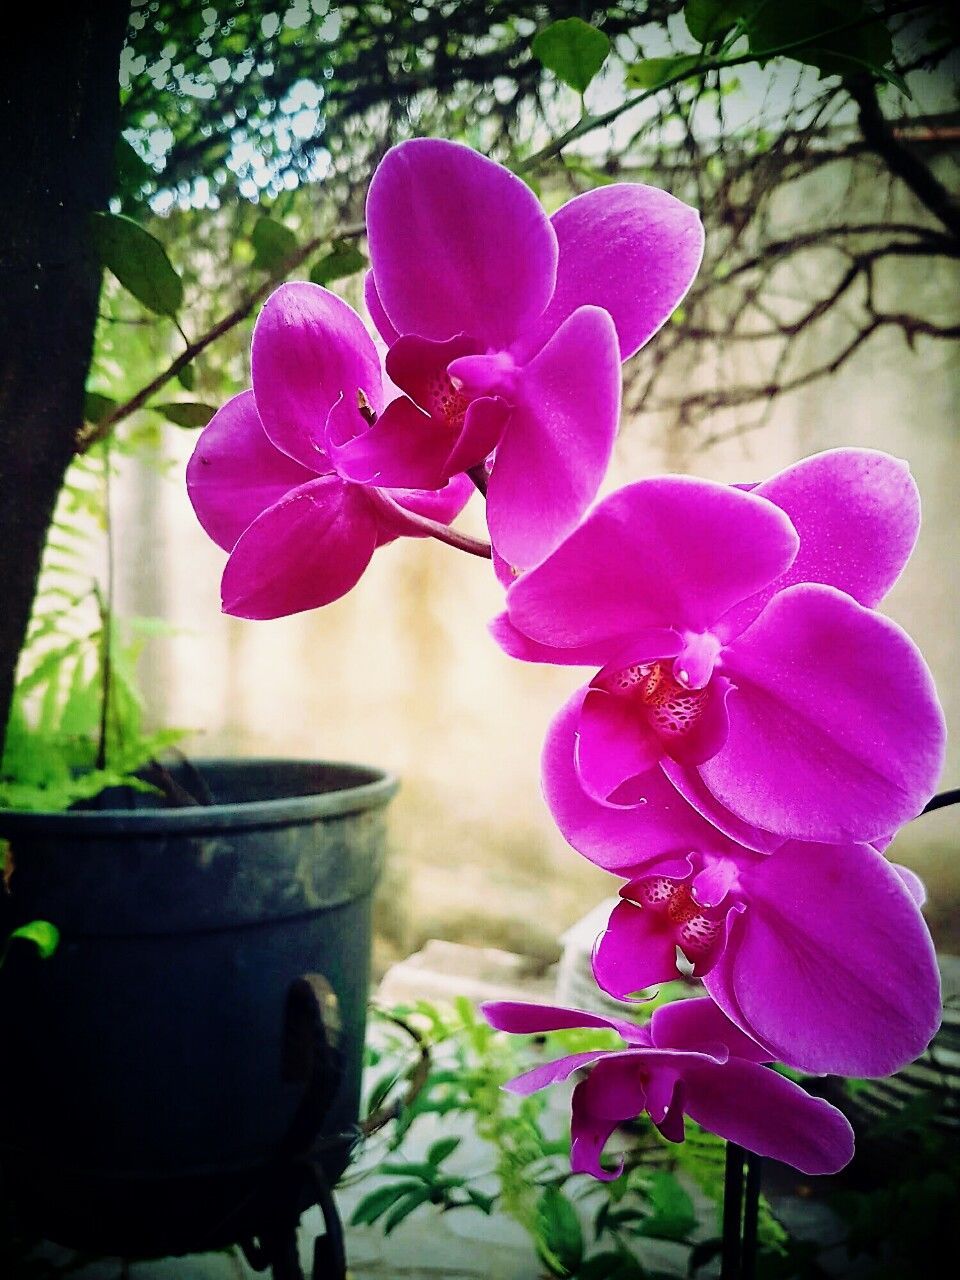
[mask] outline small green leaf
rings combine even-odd
[[[649,90],[653,90],[691,71],[701,63],[698,55],[676,55],[678,56],[651,58],[633,64],[627,69],[626,82],[628,87]]]
[[[583,1256],[583,1236],[577,1213],[569,1200],[557,1187],[546,1187],[538,1203],[536,1227],[536,1248],[541,1259],[555,1276],[566,1277],[575,1275],[581,1265]]]
[[[751,6],[750,0],[691,0],[687,0],[684,9],[684,16],[688,29],[695,40],[702,45],[722,40]]]
[[[254,249],[254,266],[272,272],[281,266],[297,249],[297,240],[295,234],[284,225],[268,217],[261,217],[255,225],[250,239]]]
[[[432,1166],[438,1166],[454,1152],[462,1140],[458,1137],[448,1137],[433,1143],[428,1150],[426,1157],[427,1163]]]
[[[215,407],[200,402],[170,402],[149,407],[172,423],[182,428],[193,429],[205,426],[217,411]]]
[[[194,368],[190,363],[179,370],[176,376],[178,382],[185,390],[192,391],[195,385],[195,372]]]
[[[335,241],[329,252],[316,261],[311,268],[309,278],[314,284],[325,285],[354,274],[366,267],[367,259],[354,243],[343,240]]]
[[[93,215],[94,236],[103,263],[124,287],[148,309],[160,315],[175,316],[182,302],[183,284],[159,240],[133,220],[122,215],[100,212]]]
[[[572,17],[554,22],[539,33],[532,42],[532,53],[539,62],[561,80],[582,95],[601,68],[610,51],[610,40],[604,33],[577,17]]]
[[[356,1207],[350,1219],[351,1225],[369,1225],[373,1223],[404,1196],[410,1191],[419,1188],[416,1184],[400,1182],[376,1189],[363,1198]]]
[[[10,934],[9,941],[20,939],[33,942],[41,958],[48,959],[56,952],[60,939],[59,930],[50,922],[42,920],[35,920],[17,928]]]
[[[639,1229],[643,1236],[684,1242],[697,1224],[696,1214],[690,1197],[673,1174],[665,1171],[654,1171],[645,1180],[645,1189],[652,1212],[643,1222]]]
[[[136,196],[145,184],[156,179],[156,173],[125,138],[121,136],[117,142],[115,150],[115,171],[118,195],[128,197]]]
[[[96,392],[86,391],[84,399],[84,420],[95,425],[100,422],[110,414],[117,406],[117,401],[109,397]]]
[[[433,1191],[428,1187],[420,1187],[407,1193],[404,1198],[397,1203],[384,1220],[384,1234],[389,1234],[411,1213],[422,1204],[430,1200]]]

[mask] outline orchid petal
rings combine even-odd
[[[697,769],[680,764],[669,759],[662,759],[661,765],[662,770],[673,786],[691,807],[708,823],[732,841],[754,851],[769,853],[782,845],[786,838],[745,822],[720,804],[705,785]]]
[[[721,853],[733,846],[692,808],[668,782],[659,768],[651,769],[640,778],[638,800],[631,808],[616,808],[595,802],[585,793],[576,772],[574,762],[575,733],[585,692],[579,689],[558,713],[548,731],[542,755],[542,782],[545,800],[564,838],[585,857],[607,870],[628,876],[652,861],[697,850]]]
[[[439,489],[449,478],[445,468],[455,437],[447,424],[426,414],[404,396],[392,401],[372,426],[343,443],[336,443],[328,433],[327,448],[338,473],[346,479],[359,484],[375,483],[379,486],[418,489]]]
[[[583,304],[602,306],[612,317],[617,329],[622,360],[628,359],[661,328],[688,290],[702,261],[704,235],[698,212],[661,189],[641,184],[611,184],[573,198],[550,218],[560,244],[556,286],[551,302],[532,333],[520,340],[524,352],[538,351],[556,327]]]
[[[576,647],[612,638],[620,645],[631,634],[648,627],[668,627],[695,632],[706,631],[735,603],[758,590],[785,570],[796,554],[798,539],[786,515],[770,502],[731,487],[689,477],[671,476],[637,482],[605,498],[547,560],[521,577],[507,595],[511,622],[537,642],[563,647]]]
[[[835,1173],[849,1162],[853,1154],[853,1133],[848,1121],[837,1109],[821,1099],[809,1096],[797,1085],[765,1066],[731,1057],[724,1065],[692,1064],[684,1072],[686,1114],[704,1128],[759,1155],[782,1161],[810,1175]]]
[[[291,490],[315,478],[320,465],[309,471],[276,448],[264,433],[252,391],[246,391],[230,399],[213,417],[202,432],[187,468],[187,488],[193,507],[204,530],[222,549],[231,550],[240,536],[256,517]]]
[[[641,1114],[645,1108],[647,1080],[642,1063],[635,1057],[619,1056],[596,1065],[587,1078],[578,1084],[573,1094],[571,1128],[571,1169],[576,1173],[587,1173],[605,1182],[619,1176],[623,1169],[623,1160],[612,1170],[605,1170],[600,1163],[600,1156],[607,1141],[620,1123]]]
[[[445,524],[451,523],[464,509],[476,491],[469,477],[461,474],[451,478],[444,487],[436,490],[387,489],[388,496],[396,503],[412,513]],[[403,529],[410,536],[426,536],[423,530],[415,526]]]
[[[506,612],[494,618],[488,625],[489,632],[502,650],[509,656],[523,661],[556,665],[566,665],[583,666],[595,668],[604,662],[603,652],[596,646],[587,646],[581,649],[559,649],[539,644],[523,634],[512,624]],[[506,574],[501,579],[504,585],[511,585],[515,578],[508,568],[509,580],[505,582]],[[502,567],[507,563],[495,555]]]
[[[748,905],[732,928],[726,951],[703,981],[714,1000],[748,1033],[768,1044],[778,1058],[805,1072],[878,1077],[896,1072],[923,1052],[939,1025],[941,1011],[939,973],[931,938],[916,903],[894,867],[868,846],[788,843],[770,857],[753,859],[741,868],[740,889]]]
[[[708,998],[689,998],[673,1001],[654,1010],[650,1025],[652,1039],[655,1047],[681,1050],[702,1051],[715,1044],[722,1046],[730,1056],[758,1063],[771,1062],[775,1056],[743,1032]]]
[[[565,1080],[577,1070],[589,1066],[610,1055],[609,1050],[596,1050],[576,1053],[535,1067],[505,1082],[502,1087],[505,1091],[521,1096],[527,1096],[542,1089]]]
[[[736,636],[756,618],[773,595],[791,585],[806,582],[821,583],[841,589],[865,606],[876,606],[898,579],[915,545],[919,529],[920,507],[918,490],[905,462],[875,450],[847,448],[820,453],[805,459],[754,488],[753,493],[767,498],[786,512],[800,535],[800,550],[792,565],[781,577],[732,611],[722,624],[725,635]]]
[[[625,999],[649,988],[679,978],[674,931],[664,927],[663,922],[651,912],[639,908],[631,902],[621,902],[612,912],[606,928],[597,941],[592,958],[593,976],[601,988],[618,999]]]
[[[585,791],[594,800],[606,803],[621,784],[655,767],[662,753],[661,743],[632,704],[599,689],[590,688],[583,702],[577,728],[575,760],[578,775]]]
[[[293,490],[256,519],[240,537],[226,565],[222,582],[223,611],[240,617],[262,619],[284,616],[331,603],[355,586],[371,558],[377,539],[377,519],[363,492],[345,484],[336,476],[324,476]]]
[[[488,522],[492,539],[499,552],[512,563],[524,568],[541,560],[572,530],[595,495],[607,468],[619,418],[621,376],[615,328],[607,312],[584,306],[567,319],[518,379],[512,413],[498,449],[488,488]]]
[[[396,331],[441,341],[464,332],[486,346],[505,347],[538,317],[550,300],[556,279],[557,239],[533,192],[523,182],[501,166],[458,143],[434,139],[412,139],[392,148],[378,166],[370,185],[366,207],[369,248],[380,303]]]
[[[720,802],[748,823],[761,823],[788,837],[826,841],[868,840],[896,828],[917,815],[934,791],[943,762],[945,729],[932,678],[915,645],[896,624],[859,605],[833,587],[798,584],[775,597],[754,624],[725,651],[725,669],[738,691],[728,702],[729,732],[723,749],[699,768],[702,779]]]
[[[626,1042],[632,1044],[649,1044],[649,1034],[646,1028],[630,1022],[583,1010],[540,1004],[504,1001],[492,1001],[481,1004],[481,1011],[489,1024],[496,1029],[510,1033],[537,1034],[562,1029],[590,1027],[612,1029]]]
[[[373,272],[367,271],[364,277],[364,301],[371,321],[385,344],[390,348],[397,341],[400,336],[388,318],[379,297]]]
[[[342,398],[355,407],[360,391],[371,409],[378,414],[382,406],[382,384],[379,358],[359,316],[342,300],[322,287],[303,281],[281,285],[265,302],[254,328],[251,359],[255,401],[267,435],[277,448],[316,472],[317,455],[324,451],[324,433],[330,409]]]

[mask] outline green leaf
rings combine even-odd
[[[94,236],[103,263],[126,289],[146,307],[157,314],[173,317],[177,314],[183,299],[183,284],[159,240],[134,221],[122,215],[102,212],[93,215]]]
[[[577,17],[573,17],[556,21],[537,34],[532,43],[532,53],[539,62],[561,80],[582,95],[601,68],[610,51],[610,40],[604,33]]]
[[[632,64],[627,70],[626,83],[629,88],[653,90],[696,68],[700,63],[699,55],[676,55],[678,56],[651,58]]]
[[[767,52],[787,45],[795,46],[783,55],[815,67],[824,75],[847,75],[868,71],[887,79],[886,65],[892,60],[892,37],[882,19],[861,0],[808,0],[803,4],[762,4],[757,6],[747,19],[749,46],[762,63]]]
[[[17,928],[10,934],[7,945],[15,939],[22,939],[33,943],[42,959],[49,959],[57,950],[60,939],[59,930],[50,922],[43,920],[35,920]]]
[[[537,1205],[536,1232],[536,1244],[538,1255],[554,1276],[562,1277],[574,1276],[583,1260],[583,1236],[578,1216],[570,1200],[556,1187],[546,1187]]]
[[[193,391],[195,383],[195,372],[194,368],[190,363],[179,370],[176,376],[178,383],[186,390]]]
[[[182,428],[193,429],[205,426],[217,411],[215,407],[200,402],[170,402],[149,407],[160,414],[168,421]]]
[[[115,150],[115,170],[118,195],[129,197],[137,195],[144,185],[156,179],[156,173],[125,138],[121,136],[117,142]]]
[[[314,263],[310,270],[309,277],[314,284],[326,285],[337,280],[353,275],[367,266],[367,260],[361,251],[350,241],[340,240],[335,242],[329,251]]]
[[[422,1204],[430,1200],[432,1192],[430,1187],[420,1187],[408,1192],[403,1199],[398,1202],[384,1220],[384,1228],[385,1234],[389,1234],[410,1214]]]
[[[261,217],[255,225],[250,239],[254,249],[253,266],[272,272],[279,268],[297,249],[297,240],[295,234],[284,225],[268,217]]]
[[[117,406],[117,401],[109,397],[96,392],[86,391],[84,398],[84,420],[96,425],[109,415]]]
[[[427,1153],[427,1164],[435,1165],[442,1164],[446,1158],[454,1153],[460,1144],[460,1138],[441,1138],[437,1143],[436,1141]]]
[[[486,1195],[473,1188],[467,1187],[465,1191],[471,1203],[485,1214],[490,1217],[496,1202],[496,1195]]]
[[[356,1207],[350,1219],[352,1225],[369,1225],[373,1223],[404,1196],[412,1190],[420,1189],[418,1185],[407,1182],[400,1182],[387,1186],[378,1188],[363,1198]]]
[[[687,0],[684,9],[684,17],[690,34],[699,44],[704,45],[717,41],[721,41],[736,24],[751,5],[743,0]]]
[[[645,1188],[652,1212],[643,1222],[639,1229],[643,1236],[683,1242],[698,1223],[691,1198],[672,1173],[660,1170],[652,1172],[645,1179]]]
[[[637,1280],[644,1275],[639,1263],[635,1263],[623,1254],[609,1251],[594,1256],[587,1260],[577,1272],[577,1280]]]

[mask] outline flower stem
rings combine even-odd
[[[492,559],[492,549],[490,543],[455,530],[447,525],[410,511],[392,498],[382,489],[369,485],[365,491],[375,505],[397,522],[451,546],[480,558]]]
[[[473,482],[480,493],[486,498],[488,481],[488,474],[484,463],[480,463],[468,469],[466,473]]]
[[[927,813],[955,804],[960,803],[960,788],[954,788],[940,793],[934,796],[921,812]]]

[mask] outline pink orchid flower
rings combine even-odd
[[[802,1071],[860,1076],[888,1075],[922,1054],[939,1025],[941,1010],[939,973],[931,938],[921,912],[924,888],[908,869],[892,865],[869,845],[785,842],[774,853],[757,853],[728,838],[687,804],[661,772],[650,772],[646,804],[622,809],[599,803],[584,792],[575,770],[572,750],[582,693],[576,694],[553,722],[544,751],[544,792],[553,817],[574,848],[605,869],[629,880],[594,951],[594,975],[601,987],[620,999],[679,976],[678,948],[728,1017],[776,1058]]]
[[[787,839],[838,844],[882,839],[918,814],[934,791],[943,761],[945,729],[932,678],[916,646],[896,624],[872,610],[902,571],[915,540],[919,515],[915,488],[905,465],[873,450],[837,450],[804,461],[750,491],[679,476],[640,481],[604,499],[551,557],[519,578],[507,592],[507,611],[492,628],[504,650],[526,660],[600,666],[582,695],[571,740],[551,737],[556,750],[572,753],[577,776],[586,794],[604,805],[635,807],[662,793],[662,776],[717,827],[750,848],[770,850]]]
[[[763,1065],[771,1056],[736,1029],[708,999],[683,1000],[657,1009],[647,1026],[557,1007],[505,1002],[486,1003],[481,1009],[492,1027],[512,1033],[533,1034],[569,1027],[601,1027],[616,1030],[627,1047],[623,1050],[597,1050],[573,1054],[535,1068],[507,1083],[506,1090],[524,1096],[570,1077],[577,1069],[589,1072],[573,1089],[571,1168],[606,1181],[618,1176],[624,1165],[605,1170],[599,1162],[604,1146],[618,1125],[646,1111],[663,1136],[674,1143],[684,1141],[684,1114],[706,1129],[759,1155],[773,1157],[811,1175],[834,1173],[846,1165],[853,1155],[853,1135],[849,1123],[836,1108]]]
[[[331,603],[357,583],[376,549],[401,535],[425,536],[432,522],[448,524],[465,505],[473,489],[467,476],[456,477],[433,493],[359,486],[337,469],[336,450],[341,440],[367,432],[384,407],[381,367],[375,347],[359,316],[342,300],[319,286],[300,282],[281,285],[266,302],[255,325],[252,346],[252,390],[237,395],[217,412],[203,431],[187,469],[188,491],[199,521],[213,540],[230,554],[222,579],[222,610],[240,617],[262,619],[279,617]]]
[[[372,271],[367,281],[368,309],[390,349],[385,366],[392,380],[408,394],[390,405],[374,428],[345,445],[337,460],[343,474],[367,482],[432,489],[495,456],[489,476],[487,516],[493,544],[511,564],[527,566],[543,558],[575,525],[595,495],[607,467],[620,413],[620,365],[661,327],[686,292],[703,256],[703,231],[696,212],[661,190],[637,184],[615,184],[574,198],[549,219],[528,187],[508,170],[458,143],[416,138],[388,151],[371,181],[366,212]]]

